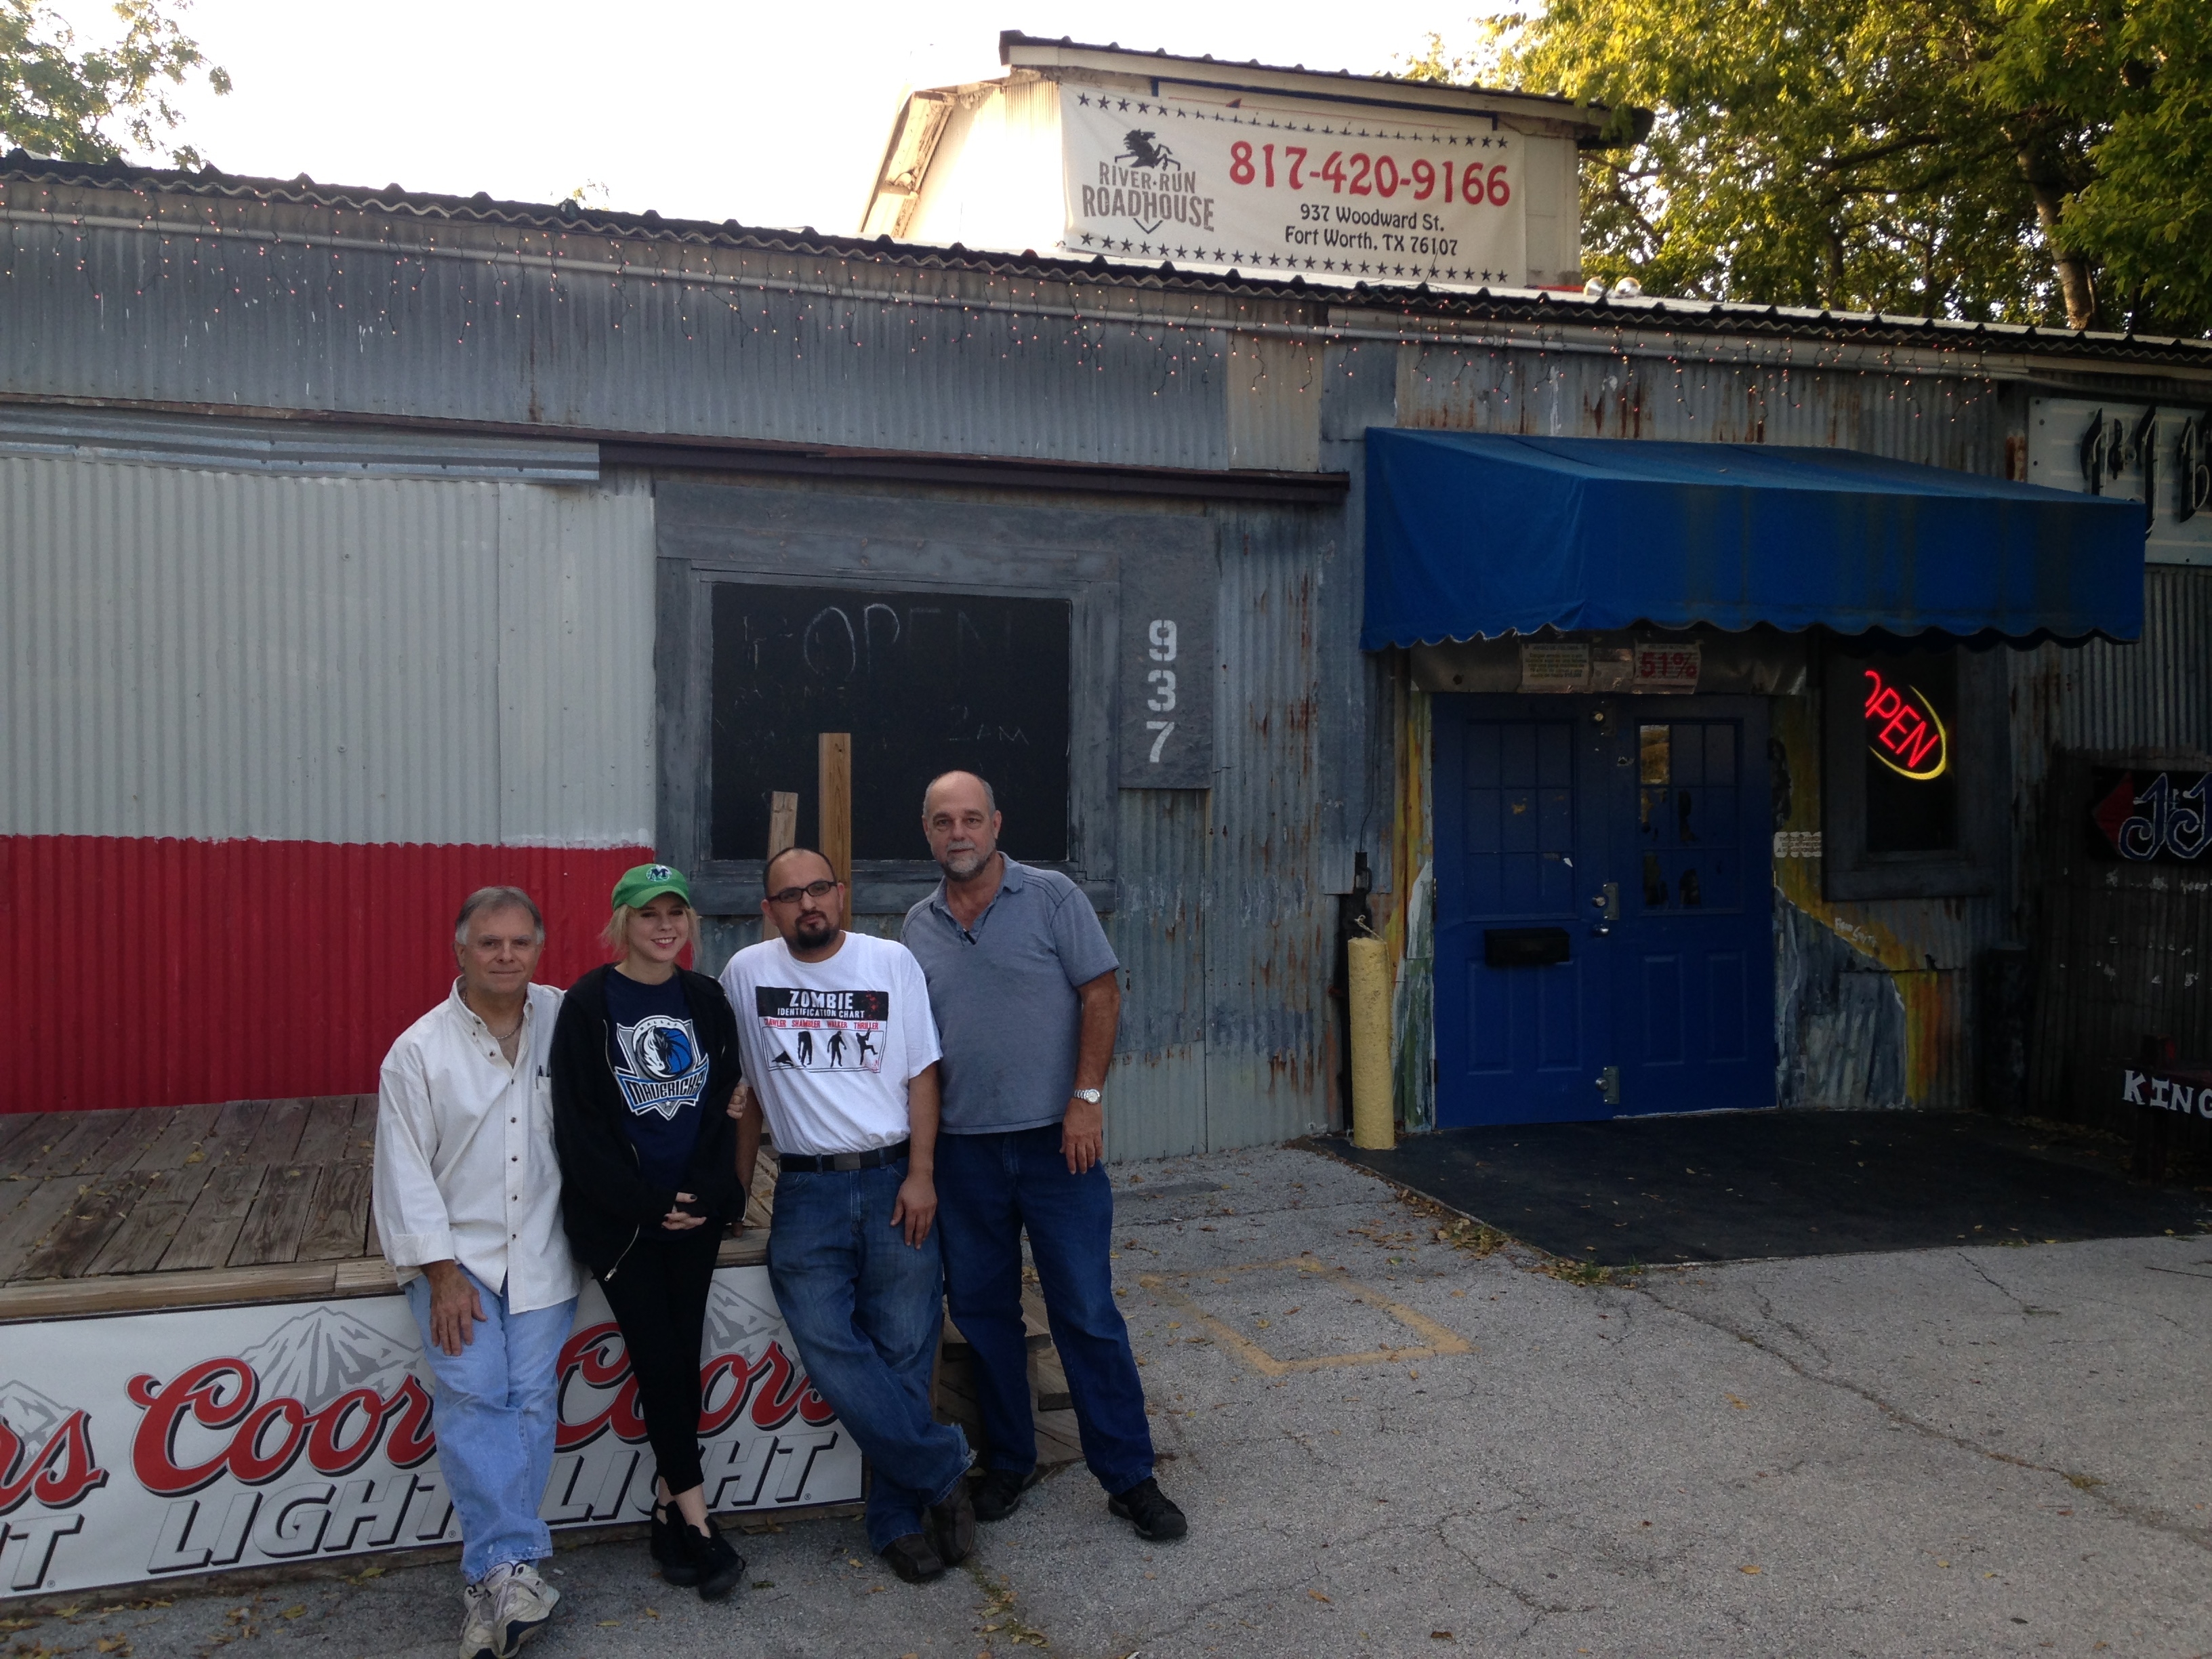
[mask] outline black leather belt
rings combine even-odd
[[[911,1141],[904,1140],[894,1145],[861,1152],[844,1152],[819,1156],[791,1153],[780,1155],[779,1171],[806,1173],[854,1171],[884,1166],[908,1159]]]

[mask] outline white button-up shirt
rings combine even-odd
[[[489,1028],[463,1000],[458,979],[447,1000],[416,1021],[395,1042],[381,1066],[374,1168],[374,1209],[381,1249],[404,1285],[428,1263],[453,1259],[495,1293],[504,1285],[513,1313],[554,1306],[577,1295],[581,1281],[560,1220],[561,1178],[554,1142],[550,1071],[553,1030],[562,994],[550,986],[529,985],[515,1062],[510,1065]]]

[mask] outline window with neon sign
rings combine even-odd
[[[1866,847],[1872,853],[1950,853],[1960,850],[1959,769],[1954,748],[1958,722],[1958,671],[1954,653],[1903,653],[1866,660],[1858,684],[1865,784]]]

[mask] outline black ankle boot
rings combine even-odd
[[[682,1534],[688,1528],[673,1506],[655,1503],[651,1513],[650,1553],[665,1581],[673,1586],[687,1588],[698,1584],[702,1574],[690,1552],[684,1547]]]
[[[681,1544],[696,1575],[686,1582],[695,1584],[702,1600],[717,1601],[729,1595],[741,1582],[745,1568],[744,1559],[733,1549],[710,1516],[703,1531],[684,1523],[680,1529]]]

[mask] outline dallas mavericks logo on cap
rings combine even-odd
[[[653,882],[665,882],[671,878],[673,873],[672,867],[663,864],[654,864],[647,867],[646,874],[648,880]]]

